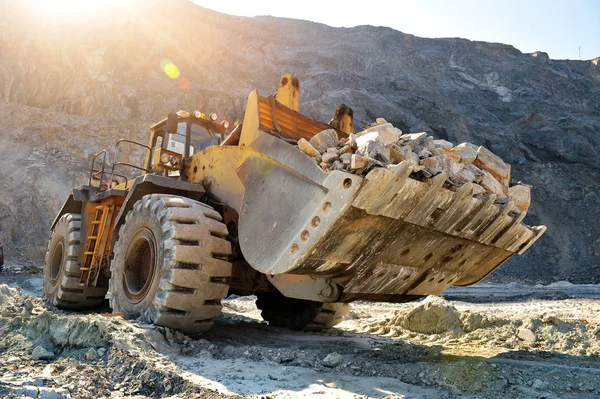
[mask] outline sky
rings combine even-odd
[[[422,37],[458,37],[474,40],[510,44],[525,53],[544,50],[552,59],[580,59],[584,60],[600,57],[600,0],[395,0],[341,1],[319,0],[285,1],[251,0],[192,0],[197,4],[223,13],[246,16],[268,15],[314,21],[337,27],[351,27],[359,25],[387,26],[400,31]]]

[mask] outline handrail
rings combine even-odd
[[[119,145],[123,143],[127,143],[136,145],[144,148],[151,153],[152,149],[148,146],[131,140],[125,139],[119,139],[115,145],[115,150],[113,158],[111,174],[109,187],[112,187],[113,179],[115,175],[114,171],[116,166],[125,166],[132,167],[136,169],[141,170],[147,173],[150,171],[146,168],[131,164],[123,162],[117,161],[119,153]],[[127,189],[127,184],[128,180],[126,178],[125,183],[125,189]],[[115,174],[118,176],[124,177],[123,175]]]
[[[98,173],[100,173],[100,182],[102,182],[103,177],[105,170],[105,166],[107,151],[108,150],[104,149],[93,156],[92,161],[90,172],[90,176],[88,181],[88,185],[92,186],[91,185],[92,178]],[[94,173],[94,168],[95,162],[98,156],[102,155],[100,154],[104,154],[104,155],[102,163],[102,169],[96,171],[98,172]]]

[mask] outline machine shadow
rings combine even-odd
[[[199,340],[206,340],[212,346],[207,350],[188,354],[183,361],[176,356],[170,359],[187,372],[215,382],[230,392],[241,395],[266,395],[281,390],[305,394],[315,394],[319,387],[336,389],[354,395],[366,395],[372,397],[385,397],[391,395],[406,395],[410,397],[414,390],[422,391],[425,396],[439,394],[443,396],[451,391],[468,393],[474,383],[478,387],[498,387],[503,381],[500,375],[480,375],[471,371],[483,362],[494,367],[546,367],[547,363],[562,364],[572,364],[600,371],[600,359],[596,356],[579,356],[540,351],[532,352],[523,350],[507,352],[491,357],[472,355],[445,354],[443,346],[412,343],[395,338],[376,336],[333,328],[325,332],[315,333],[299,332],[273,327],[243,315],[236,315],[234,319],[218,320],[212,329],[203,335]],[[444,382],[423,384],[405,371],[424,366],[428,370],[443,377]],[[332,352],[338,352],[344,360],[333,369],[322,364],[323,357]],[[228,375],[220,377],[219,370],[223,371]]]

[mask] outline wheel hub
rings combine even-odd
[[[146,296],[152,284],[156,269],[156,261],[157,247],[156,240],[152,232],[146,228],[142,228],[136,232],[131,240],[125,256],[124,279],[123,279],[125,291],[128,298],[132,303],[137,303],[143,300]]]

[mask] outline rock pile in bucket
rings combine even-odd
[[[473,185],[473,197],[484,198],[492,194],[496,195],[496,203],[500,205],[513,201],[511,212],[516,214],[527,211],[531,200],[531,186],[520,183],[510,186],[510,176],[511,166],[485,147],[466,142],[456,145],[448,141],[436,139],[424,132],[405,134],[382,118],[378,118],[376,122],[363,130],[346,138],[339,139],[335,130],[331,129],[322,131],[309,140],[302,139],[298,140],[298,149],[313,158],[325,172],[338,170],[364,176],[374,168],[386,167],[408,161],[414,166],[411,177],[423,181],[443,172],[448,176],[444,186],[452,191],[469,182]]]

